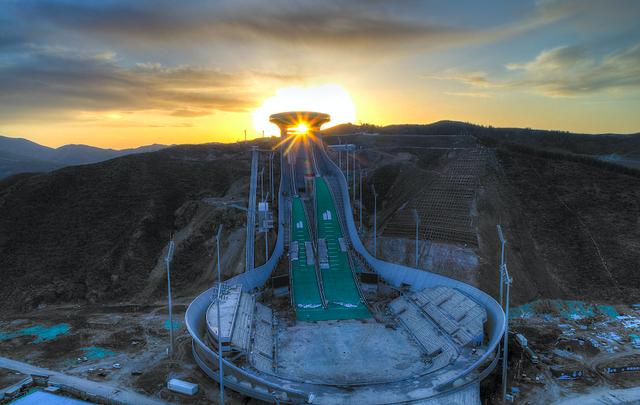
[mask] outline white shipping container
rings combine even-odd
[[[168,381],[167,386],[169,390],[187,395],[191,395],[191,396],[196,394],[198,390],[198,385],[196,384],[174,378]]]

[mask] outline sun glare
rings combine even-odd
[[[335,84],[328,84],[314,87],[298,87],[282,88],[276,91],[275,95],[265,100],[262,105],[252,113],[254,128],[261,135],[263,130],[266,136],[280,135],[278,127],[268,121],[271,114],[289,111],[312,111],[325,113],[331,115],[331,121],[326,125],[331,126],[344,123],[354,122],[356,118],[355,107],[351,98],[344,88]],[[304,128],[296,128],[296,132],[308,132],[306,124]]]
[[[300,134],[305,134],[308,132],[308,128],[306,124],[302,123],[301,123],[294,128],[294,132]]]

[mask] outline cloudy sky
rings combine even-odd
[[[120,148],[152,143],[190,143],[239,140],[246,128],[250,137],[258,135],[251,114],[281,88],[337,85],[347,91],[355,105],[357,121],[380,124],[399,123],[426,123],[444,119],[461,120],[483,124],[592,132],[640,132],[640,0],[449,1],[373,0],[285,1],[281,0],[177,1],[152,0],[56,1],[0,0],[0,133],[54,146],[77,143]]]

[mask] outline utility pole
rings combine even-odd
[[[373,183],[372,185],[372,189],[374,197],[374,258],[377,257],[377,198],[378,196]]]
[[[507,266],[505,260],[505,253],[506,239],[505,239],[500,225],[498,223],[497,227],[498,235],[502,246],[501,253],[501,263],[500,267],[501,279],[500,291],[501,295],[501,307],[502,305],[502,295],[503,285],[506,290],[505,293],[506,294],[504,302],[505,318],[505,327],[503,343],[502,381],[503,397],[503,401],[506,401],[507,390],[508,362],[508,344],[509,322],[509,305],[510,287],[513,280],[509,275]]]
[[[173,327],[174,329],[172,314],[172,296],[171,289],[170,266],[173,257],[175,246],[173,240],[170,240],[168,249],[167,254],[165,257],[165,265],[167,272],[168,294],[169,318],[169,323],[170,343],[169,354],[171,359],[173,359],[174,347],[174,342]]]
[[[220,310],[221,288],[221,277],[220,254],[220,240],[222,229],[222,224],[220,224],[216,236],[217,264],[218,289],[217,294],[217,314],[218,336],[218,361],[219,373],[220,395],[220,404],[224,405],[224,373],[222,361],[222,343],[220,334],[221,330]]]
[[[247,138],[247,132],[245,128],[244,133],[244,141],[246,144]]]
[[[419,229],[420,219],[415,208],[412,211],[416,226],[415,233],[415,267],[419,269]]]

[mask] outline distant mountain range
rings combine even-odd
[[[69,144],[56,148],[47,147],[25,139],[0,136],[0,179],[5,178],[18,173],[51,171],[67,166],[96,163],[125,155],[157,151],[166,147],[166,145],[153,144],[136,148],[118,150],[112,149],[106,149],[84,145]]]

